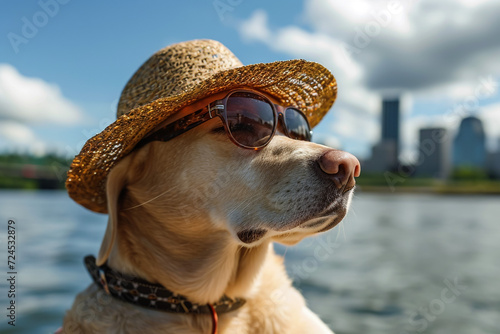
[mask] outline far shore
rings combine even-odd
[[[380,185],[358,185],[356,191],[362,193],[403,193],[414,194],[457,195],[500,195],[500,186],[496,185],[492,186],[457,185],[424,186],[405,186],[391,187],[388,185],[384,186]]]

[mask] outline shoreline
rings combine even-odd
[[[393,193],[416,194],[446,195],[500,195],[500,187],[479,187],[455,185],[431,186],[400,186],[391,188],[390,186],[378,186],[358,185],[355,191],[362,193],[385,193],[389,194]]]

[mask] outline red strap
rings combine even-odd
[[[213,305],[209,304],[208,303],[209,309],[210,307],[212,317],[213,329],[212,334],[217,334],[218,328],[218,316],[215,309],[214,309]]]

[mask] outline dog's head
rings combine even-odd
[[[351,154],[310,142],[296,140],[286,137],[278,126],[278,131],[269,144],[261,150],[242,149],[229,140],[221,122],[217,117],[167,142],[152,142],[134,151],[119,163],[110,173],[107,183],[108,209],[110,220],[98,262],[103,263],[109,254],[119,225],[118,217],[142,209],[143,220],[162,221],[162,227],[179,234],[179,240],[210,238],[217,234],[225,234],[235,243],[245,247],[252,247],[270,239],[285,244],[295,244],[306,236],[331,229],[343,219],[347,212],[355,183],[354,179],[361,172],[358,160]],[[185,108],[168,122],[190,113],[226,93],[222,93],[197,102]]]

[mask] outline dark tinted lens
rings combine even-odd
[[[309,126],[306,118],[301,112],[296,109],[292,108],[285,109],[285,122],[289,137],[295,139],[309,141],[311,140],[311,134]]]
[[[235,141],[240,144],[247,147],[260,147],[268,143],[273,132],[275,121],[276,123],[272,105],[263,97],[253,93],[247,92],[235,92],[228,97],[226,108],[227,123],[230,133]]]

